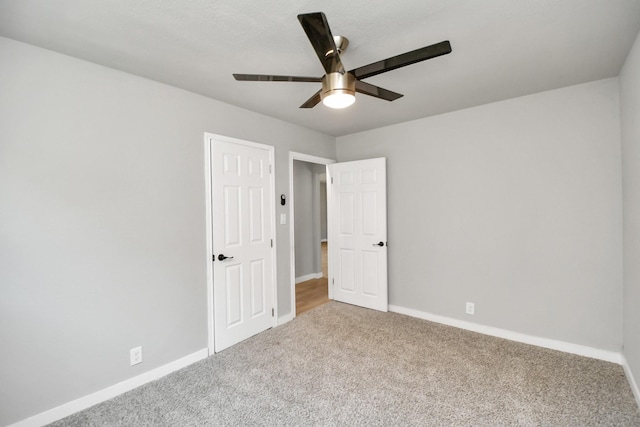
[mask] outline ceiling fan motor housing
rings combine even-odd
[[[333,72],[325,75],[322,79],[322,91],[321,95],[323,99],[328,96],[336,94],[355,95],[355,85],[356,79],[352,74],[348,73],[342,74],[338,72]]]

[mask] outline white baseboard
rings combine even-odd
[[[208,357],[208,349],[201,350],[137,376],[108,387],[57,407],[20,421],[9,426],[10,427],[31,427],[42,426],[59,420],[80,411],[110,399],[145,384],[165,376],[205,358]]]
[[[633,394],[638,405],[640,408],[640,390],[632,372],[624,355],[621,355],[622,363],[623,368]]]
[[[321,243],[326,243],[328,240],[329,239],[321,239]]]
[[[323,272],[318,272],[320,273],[313,273],[298,277],[295,278],[295,284],[299,284],[299,283],[314,279],[318,279],[323,277]]]
[[[399,306],[389,305],[389,311],[398,313],[463,329],[488,335],[537,346],[610,362],[618,364],[622,364],[621,354],[617,352],[598,349],[586,346],[550,339],[538,337],[470,322],[433,314]]]
[[[278,326],[280,326],[294,319],[293,313],[290,313],[279,317],[278,316],[277,325]]]

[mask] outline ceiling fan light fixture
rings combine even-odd
[[[322,89],[321,96],[323,104],[331,108],[338,109],[345,108],[351,105],[355,102],[355,77],[349,73],[342,74],[337,72],[325,74],[322,80]]]
[[[322,100],[324,105],[331,108],[336,109],[340,109],[345,108],[351,105],[355,102],[355,95],[349,92],[340,90],[335,90],[330,93],[324,96]]]

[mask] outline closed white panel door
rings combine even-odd
[[[274,289],[272,236],[273,214],[271,178],[271,153],[269,149],[232,142],[213,140],[211,151],[212,188],[213,254],[214,344],[217,352],[273,326]]]
[[[330,177],[331,193],[330,234],[329,241],[333,267],[330,285],[333,284],[333,295],[335,300],[382,311],[388,311],[387,258],[386,209],[386,158],[364,160],[332,164],[328,166]]]

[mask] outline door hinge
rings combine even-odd
[[[335,183],[334,182],[334,180],[332,176],[331,178],[331,184]]]
[[[271,238],[270,243],[271,248],[273,248],[273,238],[272,240]]]
[[[269,168],[269,172],[271,175],[272,171],[272,166],[270,163]]]
[[[212,261],[215,261],[215,254],[213,254],[212,257]]]
[[[332,285],[335,285],[335,280],[333,277],[332,281]]]
[[[272,317],[276,316],[275,315],[275,311],[273,307],[272,309]]]

